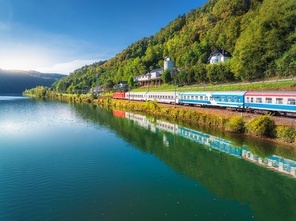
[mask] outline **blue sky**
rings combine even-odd
[[[111,58],[134,42],[144,37],[148,37],[156,33],[179,15],[185,14],[191,10],[203,6],[208,0],[147,0],[143,1],[139,0],[0,0],[0,68],[5,69],[38,70],[36,71],[68,74],[77,68],[94,62]]]

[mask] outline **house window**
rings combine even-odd
[[[288,99],[288,100],[287,104],[290,105],[296,105],[296,100],[294,99]]]
[[[216,57],[215,59],[212,59],[212,63],[217,63],[219,61]]]
[[[276,104],[283,104],[283,98],[276,98]]]
[[[256,103],[262,103],[262,98],[256,98]]]
[[[272,103],[272,98],[266,98],[265,101],[265,103]]]

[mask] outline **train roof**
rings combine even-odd
[[[248,91],[214,91],[213,90],[212,95],[243,95]]]
[[[182,95],[193,95],[198,94],[198,95],[202,94],[221,95],[243,95],[247,92],[245,91],[199,91],[195,92],[183,92],[179,94]]]
[[[156,91],[152,92],[147,92],[147,94],[162,94],[160,95],[165,94],[175,94],[175,92],[171,92],[165,91],[167,92],[160,91],[156,92]]]
[[[251,91],[246,93],[246,96],[296,96],[296,91]]]

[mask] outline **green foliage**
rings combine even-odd
[[[162,74],[162,81],[165,83],[170,83],[172,81],[172,77],[170,71],[171,70],[165,70]]]
[[[109,91],[113,88],[114,84],[112,80],[108,80],[104,85],[104,89],[105,91]]]
[[[247,128],[248,132],[256,135],[257,136],[272,138],[276,137],[276,126],[274,120],[272,120],[270,116],[266,115],[252,119],[247,125]]]
[[[154,101],[146,101],[145,104],[145,110],[148,112],[153,113],[160,110],[160,106],[159,108],[158,104],[156,100]]]
[[[133,75],[132,77],[131,75],[128,80],[128,84],[131,90],[131,88],[134,88],[135,84]]]
[[[245,123],[242,117],[240,116],[236,116],[234,117],[233,117],[228,121],[227,126],[228,130],[238,133],[244,133],[245,131]]]
[[[295,142],[296,136],[296,129],[292,127],[284,126],[278,126],[276,132],[277,130],[277,137],[282,139],[286,142],[292,143]]]
[[[154,35],[140,40],[132,44],[114,57],[107,61],[102,61],[76,70],[71,74],[54,85],[54,90],[61,92],[70,91],[75,94],[76,91],[89,89],[97,84],[104,85],[109,81],[129,81],[130,77],[144,74],[146,70],[163,67],[163,57],[167,56],[173,58],[175,64],[181,71],[177,79],[179,84],[185,84],[195,82],[227,82],[235,80],[244,81],[259,79],[290,77],[296,75],[296,48],[295,44],[296,38],[296,0],[216,0],[207,2],[204,7],[191,11],[186,15],[180,16],[171,22]],[[207,64],[210,53],[216,48],[222,48],[230,52],[233,57],[228,63],[212,66]],[[169,82],[169,79],[164,79],[164,82]]]
[[[37,86],[37,87],[30,89],[24,91],[24,95],[37,98],[43,98],[55,96],[53,92],[50,89],[50,88],[42,86]]]
[[[215,82],[219,82],[219,83],[223,82],[232,81],[234,80],[234,77],[230,70],[230,63],[228,62],[224,62],[226,63],[222,63],[207,65],[206,67],[207,73],[207,77],[209,81],[213,83]]]
[[[294,0],[277,1],[269,0],[264,0],[257,11],[253,11],[247,14],[242,21],[242,26],[246,29],[242,32],[237,40],[235,49],[233,53],[234,57],[233,66],[233,71],[238,79],[247,80],[268,77],[274,77],[276,74],[276,59],[283,60],[282,56],[287,56],[286,52],[291,50],[292,46],[295,41],[296,9],[296,4]],[[278,67],[278,75],[282,75],[283,68]],[[291,60],[287,59],[287,65],[290,65]],[[295,57],[295,52],[292,52],[292,56]]]

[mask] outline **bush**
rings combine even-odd
[[[159,110],[160,109],[156,100],[152,101],[146,101],[145,103],[145,107],[146,111],[150,112],[154,112]]]
[[[234,117],[233,117],[228,121],[227,126],[228,130],[232,131],[233,132],[240,133],[244,133],[245,131],[245,123],[242,117],[240,116],[236,116]]]
[[[284,126],[278,126],[276,132],[277,130],[277,137],[282,139],[286,142],[292,143],[295,142],[296,136],[296,129],[292,127]]]
[[[276,127],[275,123],[271,118],[271,117],[267,115],[252,119],[247,125],[247,128],[250,133],[253,133],[257,136],[272,138],[276,137]]]

